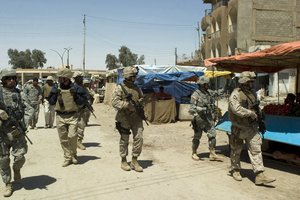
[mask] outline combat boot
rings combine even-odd
[[[131,169],[135,170],[137,172],[143,172],[143,169],[139,164],[137,160],[137,157],[132,157],[132,160],[130,165]]]
[[[16,182],[20,182],[21,180],[21,176],[20,169],[14,169],[13,167],[14,177],[14,181]]]
[[[13,188],[11,183],[7,183],[3,194],[4,197],[10,197],[11,196],[13,192]]]
[[[216,154],[214,149],[210,149],[210,153],[209,158],[210,161],[216,161],[223,162],[223,158],[220,156],[219,156]]]
[[[262,185],[270,183],[275,181],[277,180],[273,177],[269,177],[265,176],[263,172],[261,172],[263,171],[259,172],[256,174],[255,181],[255,185]]]
[[[77,163],[78,165],[78,161],[77,156],[75,156],[71,158],[71,162],[76,165]]]
[[[196,161],[199,161],[200,160],[199,156],[195,153],[192,154],[192,159]]]
[[[233,179],[237,181],[242,181],[242,177],[239,170],[237,169],[236,169],[231,172],[232,174]]]
[[[126,157],[122,157],[121,164],[121,169],[123,169],[125,171],[130,171],[131,169],[127,162],[127,161]]]
[[[70,160],[65,160],[62,165],[62,167],[66,167],[72,164],[72,161]]]
[[[83,150],[87,149],[86,148],[82,143],[82,140],[77,140],[77,148]]]

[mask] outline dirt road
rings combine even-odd
[[[27,134],[35,144],[29,146],[26,163],[22,170],[23,181],[9,199],[26,200],[45,199],[49,200],[72,199],[106,199],[157,200],[168,199],[172,200],[217,199],[227,200],[238,199],[248,200],[265,199],[285,199],[296,200],[300,199],[299,187],[300,183],[300,168],[265,158],[266,173],[277,178],[271,187],[259,187],[254,185],[254,176],[252,172],[248,157],[244,153],[241,173],[243,177],[242,182],[236,182],[227,173],[230,161],[228,157],[228,142],[226,134],[220,132],[217,137],[217,149],[219,153],[224,155],[224,162],[212,162],[207,159],[208,153],[206,136],[202,136],[199,152],[204,161],[197,161],[191,160],[191,150],[192,130],[189,126],[189,122],[178,122],[171,124],[145,126],[144,137],[144,146],[142,154],[139,159],[144,169],[144,173],[138,173],[134,171],[127,172],[120,170],[120,158],[118,152],[118,145],[119,135],[114,130],[114,120],[115,110],[103,104],[95,104],[97,119],[91,117],[90,125],[86,128],[84,142],[87,147],[86,151],[78,150],[79,164],[66,167],[61,167],[63,160],[63,153],[60,146],[56,129],[44,129],[44,120],[43,109],[41,109],[40,118],[38,124],[39,130],[32,130]],[[1,184],[1,192],[5,186]]]

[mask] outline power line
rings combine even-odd
[[[194,27],[193,25],[187,24],[176,24],[160,23],[145,22],[135,21],[129,21],[125,20],[117,19],[102,17],[92,16],[88,16],[88,17],[96,19],[100,19],[109,21],[118,22],[133,24],[151,25],[156,26],[166,26],[183,27]]]

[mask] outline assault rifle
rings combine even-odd
[[[84,108],[85,106],[92,114],[95,118],[97,118],[95,114],[94,115],[94,110],[92,106],[89,102],[88,102],[84,104]]]
[[[144,123],[146,123],[148,127],[149,125],[146,118],[143,105],[140,103],[135,102],[132,98],[132,94],[127,91],[121,83],[120,85],[122,89],[125,94],[125,98],[126,98],[128,102],[134,106],[135,110],[140,118],[146,122]]]
[[[26,126],[24,122],[24,120],[16,120],[20,118],[20,116],[17,116],[21,114],[21,113],[13,111],[15,110],[11,108],[13,107],[6,106],[3,102],[0,102],[0,109],[4,110],[8,115],[10,117],[6,120],[3,120],[2,122],[2,126],[4,130],[7,130],[11,128],[11,127],[15,127],[18,131],[19,132],[24,135],[26,139],[31,143],[29,144],[33,144],[29,137],[26,134],[27,130]]]
[[[255,114],[256,113],[258,121],[259,129],[259,131],[262,135],[262,139],[264,136],[265,131],[266,133],[266,125],[264,119],[265,121],[265,116],[263,112],[260,110],[259,106],[259,102],[257,101],[249,108],[253,110],[254,110]]]

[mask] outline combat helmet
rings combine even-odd
[[[71,79],[73,75],[73,73],[70,69],[66,68],[60,68],[57,73],[57,77],[65,77]]]
[[[0,74],[0,78],[1,80],[5,77],[12,76],[16,76],[17,74],[16,73],[16,69],[10,68],[5,68],[1,70]]]
[[[51,76],[47,76],[46,80],[48,81],[51,80],[49,81],[54,81],[54,78]]]
[[[249,81],[254,81],[254,80],[256,76],[257,75],[253,72],[249,71],[245,71],[241,73],[238,81],[240,84],[244,84],[248,82]]]
[[[138,71],[136,67],[131,66],[129,67],[125,67],[123,70],[123,77],[126,79],[132,76],[136,76],[138,73]]]
[[[90,82],[90,80],[86,79],[84,79],[83,82],[83,84],[89,84]]]
[[[75,71],[73,75],[73,78],[79,77],[83,77],[83,72],[79,71]]]
[[[209,82],[209,78],[204,76],[202,76],[198,79],[197,84],[198,84],[202,85],[210,83]]]

